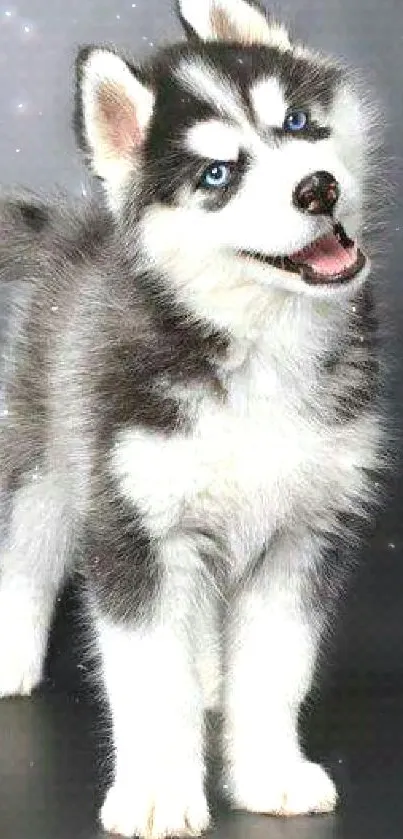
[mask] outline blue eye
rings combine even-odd
[[[200,186],[209,189],[221,189],[227,186],[231,179],[232,171],[232,167],[229,163],[221,162],[215,162],[206,169],[203,174],[200,181]]]
[[[308,117],[307,113],[301,110],[293,110],[288,113],[285,119],[283,127],[286,131],[297,133],[307,127],[308,121]]]

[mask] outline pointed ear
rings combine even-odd
[[[111,50],[98,47],[84,47],[78,54],[76,65],[76,83],[75,126],[78,143],[85,154],[90,167],[95,175],[102,179],[108,196],[113,204],[117,200],[135,165],[136,155],[144,140],[153,110],[154,102],[154,95],[136,75],[134,70],[126,61]]]
[[[276,47],[285,50],[291,47],[288,33],[282,25],[269,19],[265,11],[256,0],[177,0],[178,12],[183,25],[188,36],[207,41],[212,40],[239,43],[245,45],[264,45]]]

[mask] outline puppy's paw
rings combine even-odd
[[[272,767],[270,771],[254,779],[252,773],[242,773],[246,782],[234,789],[234,798],[236,807],[254,812],[282,816],[292,816],[304,814],[327,813],[334,811],[337,801],[337,792],[334,784],[324,769],[320,765],[300,759],[293,764],[288,764],[283,767]]]
[[[2,622],[0,618],[0,697],[15,696],[29,696],[38,685],[41,680],[46,649],[46,642],[36,637],[33,626],[25,627],[16,625],[12,630],[9,624],[8,629],[9,634],[2,634]]]
[[[101,822],[106,831],[128,837],[136,836],[142,839],[163,839],[167,837],[198,836],[206,830],[209,824],[209,812],[202,784],[192,787],[186,782],[176,785],[168,777],[165,784],[159,789],[122,788],[118,783],[110,788],[101,812]]]

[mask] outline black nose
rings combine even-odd
[[[325,171],[318,171],[308,176],[301,181],[294,190],[293,199],[294,205],[301,211],[314,215],[331,215],[340,194],[339,184],[333,176]]]

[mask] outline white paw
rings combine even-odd
[[[234,791],[236,805],[240,808],[255,812],[283,816],[290,816],[315,813],[325,813],[333,811],[337,802],[337,792],[334,784],[326,772],[320,765],[306,761],[300,760],[293,764],[275,768],[258,779],[253,784],[253,777],[245,775],[246,783]]]
[[[39,620],[36,623],[22,620],[4,620],[5,615],[0,616],[0,697],[19,695],[30,695],[33,690],[39,683],[42,677],[43,665],[47,647],[47,637],[45,632],[40,630],[38,626]]]
[[[0,697],[19,695],[29,695],[41,680],[44,660],[47,648],[47,624],[48,608],[39,600],[35,602],[31,594],[22,589],[3,587],[0,590]]]
[[[24,643],[14,636],[6,641],[0,637],[0,697],[18,695],[29,696],[42,679],[43,657],[42,647],[38,650],[33,641]]]
[[[116,784],[110,788],[101,811],[101,824],[106,831],[128,837],[138,836],[142,839],[162,839],[173,836],[198,836],[206,830],[209,824],[209,813],[202,785],[192,789],[186,788],[186,784],[174,788],[168,780],[166,785],[156,792],[135,787],[128,789]]]

